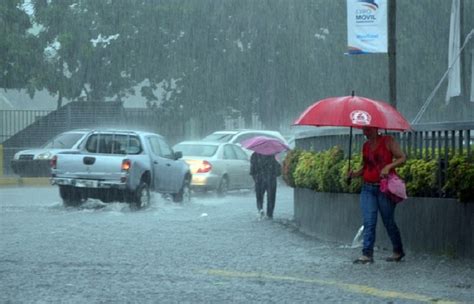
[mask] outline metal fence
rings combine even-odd
[[[1,143],[31,124],[52,112],[47,110],[0,110],[0,143]]]
[[[474,157],[474,121],[469,122],[435,123],[412,125],[413,131],[407,132],[386,132],[395,137],[400,144],[408,159],[412,158],[438,161],[438,171],[437,192],[440,196],[443,195],[442,187],[446,180],[446,174],[448,167],[448,160],[450,156],[459,155]],[[323,151],[335,146],[341,147],[347,156],[349,149],[349,128],[315,128],[316,129],[299,134],[296,139],[296,148],[318,152]],[[360,130],[354,130],[354,132],[351,149],[353,153],[361,153],[362,146],[365,141],[364,137]]]
[[[0,174],[9,175],[14,174],[9,164],[16,152],[27,149],[40,147],[47,141],[62,132],[74,129],[114,128],[142,130],[158,133],[166,137],[172,145],[184,139],[200,138],[218,129],[219,122],[203,123],[199,118],[191,119],[185,119],[177,114],[163,112],[158,109],[136,108],[124,108],[120,102],[72,102],[55,111],[17,110],[0,110],[0,153]]]
[[[144,108],[124,108],[120,102],[72,102],[55,111],[9,110],[0,111],[1,124],[0,154],[0,174],[12,175],[13,171],[10,165],[11,160],[17,151],[39,147],[52,138],[62,132],[74,129],[114,128],[121,129],[131,129],[155,132],[165,136],[173,144],[184,139],[187,121],[165,113]]]
[[[413,131],[409,132],[385,132],[394,136],[400,143],[401,147],[408,157],[431,159],[437,157],[439,150],[447,157],[449,152],[456,154],[462,154],[473,156],[474,134],[474,122],[455,122],[451,123],[435,123],[412,125]],[[301,132],[297,137],[296,144],[298,148],[314,151],[321,151],[326,150],[334,146],[340,146],[347,154],[349,149],[349,128],[316,128],[312,131]],[[352,151],[360,152],[365,139],[361,131],[355,129],[352,142]]]

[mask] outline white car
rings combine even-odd
[[[286,140],[278,131],[266,130],[262,130],[242,129],[244,130],[221,131],[217,131],[212,133],[208,135],[201,140],[206,141],[211,141],[226,142],[241,145],[242,142],[248,139],[258,136],[264,136],[277,139],[281,141],[286,144],[288,144]],[[250,157],[253,151],[243,148],[246,154]],[[277,156],[277,160],[281,157]]]
[[[281,140],[283,143],[287,144],[287,142],[283,136],[277,131],[265,130],[257,130],[246,129],[242,130],[222,131],[213,132],[202,139],[204,141],[212,141],[225,142],[239,144],[243,141],[250,138],[257,136],[264,136]]]
[[[16,174],[22,177],[49,177],[51,173],[50,166],[50,162],[54,155],[60,152],[72,150],[77,150],[84,139],[91,131],[87,129],[79,129],[62,133],[45,143],[42,147],[35,149],[23,150],[16,153],[11,162],[11,166],[15,174]]]
[[[192,175],[191,188],[194,190],[200,190],[204,191],[211,190],[215,190],[219,196],[225,196],[228,190],[249,189],[253,189],[254,185],[253,179],[250,175],[250,162],[248,156],[240,146],[229,143],[209,142],[203,141],[184,141],[174,146],[172,150],[181,152],[184,160],[190,165]]]

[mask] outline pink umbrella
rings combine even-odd
[[[256,136],[245,140],[241,143],[243,147],[256,152],[260,154],[267,155],[274,155],[287,150],[290,150],[289,146],[277,139],[263,136]]]

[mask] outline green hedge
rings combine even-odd
[[[448,152],[448,169],[445,173],[438,169],[443,166],[444,161],[441,157],[441,165],[438,159],[408,159],[406,163],[397,169],[398,174],[406,181],[408,196],[439,197],[442,190],[442,196],[458,198],[462,202],[474,202],[474,157],[469,158],[465,155],[454,155]],[[334,192],[359,193],[362,185],[361,178],[352,179],[349,184],[347,179],[348,159],[344,158],[342,149],[336,146],[328,150],[320,152],[314,152],[297,149],[290,151],[283,162],[283,178],[290,187],[307,188],[320,192]],[[356,171],[361,167],[362,159],[361,154],[353,154],[351,160],[351,168]],[[445,184],[438,187],[438,174],[445,174]]]

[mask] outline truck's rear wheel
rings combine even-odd
[[[136,210],[144,208],[149,206],[151,202],[151,198],[149,186],[146,182],[141,182],[137,189],[131,195],[130,202],[130,206],[131,208]]]
[[[59,186],[59,192],[61,197],[63,201],[63,205],[67,207],[75,207],[80,205],[83,201],[83,199],[80,191],[71,186],[61,186],[63,185]]]
[[[174,203],[175,202],[189,202],[191,199],[190,179],[191,178],[186,178],[183,183],[182,187],[179,192],[172,195]]]

